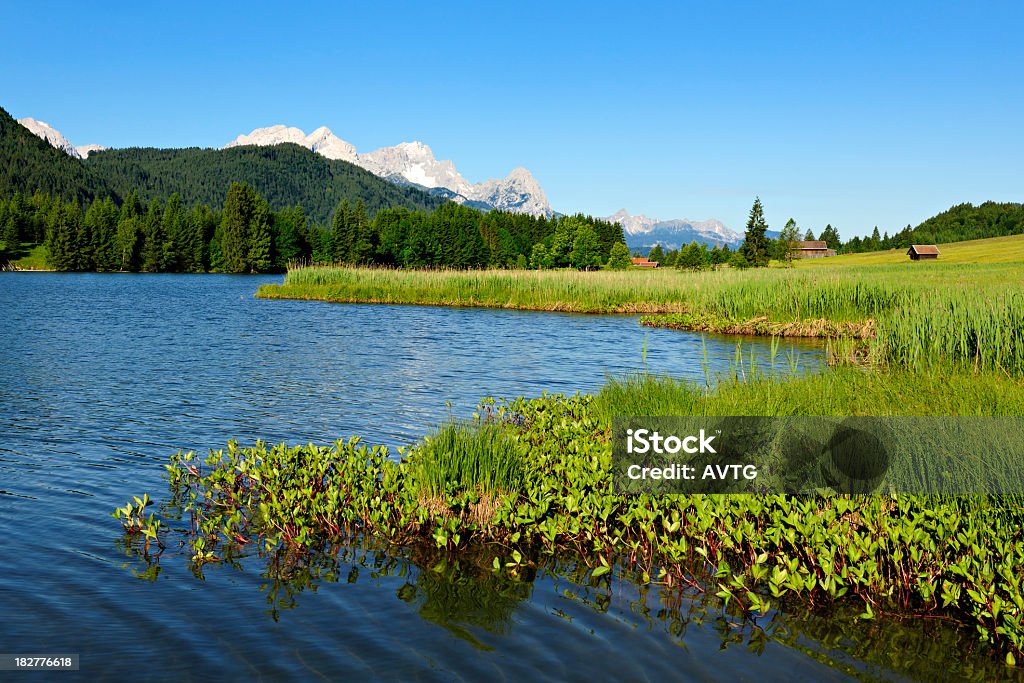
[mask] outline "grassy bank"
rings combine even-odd
[[[44,271],[53,270],[48,263],[49,250],[45,245],[35,245],[23,244],[22,249],[16,252],[14,258],[4,264],[4,269],[9,270]]]
[[[670,314],[645,318],[645,324],[700,330],[872,338],[866,349],[858,349],[855,355],[869,358],[873,364],[919,369],[954,365],[1024,374],[1024,263],[968,264],[931,263],[847,268],[807,268],[689,273],[674,271],[579,272],[573,271],[418,271],[357,268],[310,267],[290,271],[282,284],[262,285],[257,296],[344,302],[447,305],[597,313]]]
[[[835,339],[841,338],[856,339],[870,339],[875,337],[875,322],[872,318],[862,322],[837,322],[825,319],[817,319],[783,322],[775,322],[764,316],[743,320],[724,318],[705,313],[696,312],[642,316],[640,322],[643,326],[691,331],[751,336],[793,337]]]

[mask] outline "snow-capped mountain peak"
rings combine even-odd
[[[19,123],[37,136],[45,140],[54,147],[63,151],[73,157],[77,158],[81,158],[80,154],[72,143],[60,132],[47,123],[30,117],[26,117],[18,120]]]
[[[640,234],[650,232],[657,221],[646,216],[642,215],[631,215],[624,207],[605,219],[610,222],[615,223],[619,223],[627,234]]]
[[[385,147],[361,156],[355,163],[382,177],[394,180],[404,181],[430,188],[446,188],[468,198],[473,192],[473,187],[457,170],[451,160],[437,160],[429,146],[421,142],[401,142],[393,147]]]
[[[321,126],[304,138],[312,150],[328,158],[345,160],[353,163],[357,157],[356,147],[336,136],[329,128]]]
[[[429,146],[421,141],[404,142],[360,155],[354,146],[337,137],[327,127],[320,127],[307,136],[302,130],[278,124],[267,128],[258,128],[248,135],[240,135],[224,148],[242,145],[273,145],[291,142],[304,146],[328,158],[346,160],[394,183],[419,185],[425,188],[447,190],[455,201],[473,201],[504,210],[551,216],[553,212],[540,185],[529,171],[518,166],[504,180],[488,180],[474,185],[461,175],[451,160],[438,160]]]
[[[288,143],[300,145],[331,159],[339,159],[352,162],[356,159],[356,147],[338,137],[327,127],[318,128],[308,135],[302,130],[296,127],[289,127],[282,124],[278,124],[273,126],[255,129],[249,135],[240,135],[233,141],[227,144],[225,148],[247,145],[266,146]]]
[[[96,144],[89,144],[76,147],[60,132],[47,123],[30,117],[18,119],[18,123],[40,138],[46,141],[52,146],[63,151],[72,157],[82,159],[87,158],[90,153],[107,149],[106,147]]]
[[[504,180],[489,180],[474,186],[474,194],[468,197],[506,210],[535,215],[552,215],[551,207],[542,188],[533,175],[524,167],[515,167]]]
[[[279,124],[268,127],[255,129],[249,135],[240,135],[233,141],[227,144],[224,148],[247,145],[265,146],[288,143],[304,145],[306,136],[304,132],[298,128],[286,126]]]

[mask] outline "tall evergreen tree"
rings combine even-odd
[[[116,247],[118,266],[120,270],[136,272],[141,266],[141,246],[142,242],[141,205],[136,194],[132,192],[125,200],[121,207],[118,218]]]
[[[300,238],[306,231],[306,217],[301,205],[297,205],[274,214],[273,219],[273,238],[274,268],[280,270],[286,269],[290,263],[301,259],[302,253]]]
[[[828,248],[833,249],[838,251],[842,245],[841,239],[837,230],[830,224],[828,224],[821,234],[820,239],[826,242]]]
[[[346,263],[351,261],[355,237],[354,223],[351,214],[349,202],[346,198],[338,206],[332,219],[331,232],[332,257],[335,262]]]
[[[158,200],[153,200],[149,206],[143,223],[142,272],[161,272],[165,270],[166,247],[162,221],[162,208]]]
[[[877,225],[876,225],[873,230],[872,234],[870,238],[869,246],[869,250],[876,251],[882,248],[882,241],[879,229]]]
[[[59,271],[68,271],[75,270],[77,265],[76,242],[79,229],[80,215],[77,203],[64,204],[58,200],[50,213],[49,232],[47,245],[49,253],[49,265]]]
[[[256,208],[254,198],[254,194],[248,185],[233,183],[228,190],[221,223],[221,233],[219,246],[221,270],[230,273],[241,273],[248,272],[250,268],[249,255],[250,228]]]
[[[374,237],[363,200],[358,199],[350,217],[352,246],[350,252],[350,261],[357,263],[366,263],[372,261],[375,254],[378,240]]]
[[[185,213],[180,195],[174,192],[168,200],[162,216],[162,230],[164,234],[163,269],[172,272],[180,272],[185,271],[185,248],[188,240]]]
[[[247,272],[269,272],[272,267],[272,250],[271,213],[267,201],[257,195],[254,198],[254,208],[251,223],[249,227],[249,242],[247,256]]]
[[[764,218],[763,207],[758,196],[751,209],[746,227],[744,241],[740,248],[739,253],[747,265],[755,267],[764,267],[768,265],[769,259],[770,240],[766,235],[768,226]]]

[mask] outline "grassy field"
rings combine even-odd
[[[968,264],[979,263],[1024,263],[1024,235],[1011,236],[968,241],[938,245],[941,253],[938,262],[911,262],[904,249],[842,255],[826,259],[803,259],[795,262],[797,268],[830,268],[853,267],[872,265],[903,265],[907,268],[919,267],[927,267],[936,263]]]
[[[11,260],[5,267],[10,270],[52,270],[46,261],[49,253],[46,245],[37,245],[33,246],[27,244],[23,247],[29,248],[28,251],[22,251],[18,258]]]

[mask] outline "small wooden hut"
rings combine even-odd
[[[907,253],[911,260],[917,261],[924,260],[934,260],[938,258],[940,251],[936,245],[911,245]]]
[[[794,258],[821,258],[835,256],[837,251],[828,248],[826,241],[814,240],[816,241],[802,241],[796,242],[793,251]]]

